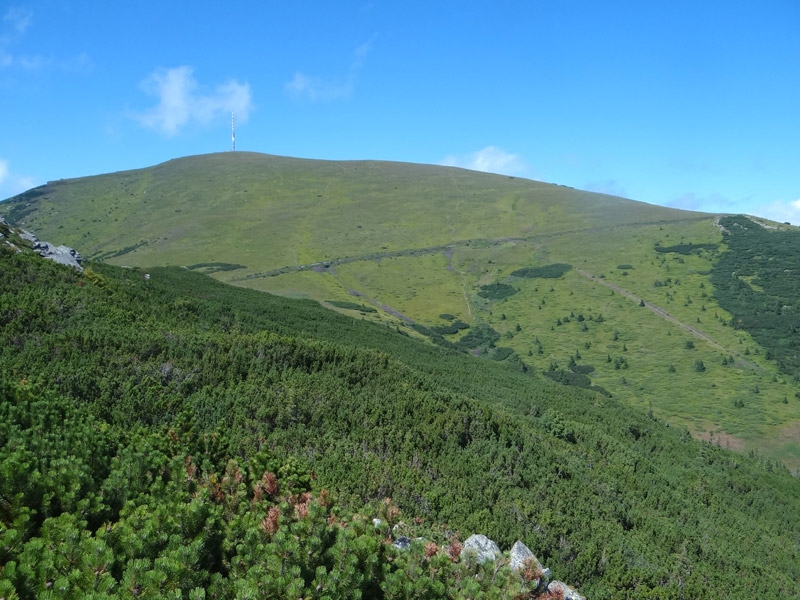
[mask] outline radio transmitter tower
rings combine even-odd
[[[235,140],[235,130],[234,113],[232,110],[231,117],[231,137],[232,147],[231,151],[234,152],[236,151]]]

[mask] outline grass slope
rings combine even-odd
[[[53,182],[22,199],[6,216],[29,227],[45,238],[85,247],[85,254],[99,256],[131,248],[119,261],[139,266],[209,262],[238,262],[233,255],[244,258],[249,272],[259,272],[337,258],[364,256],[379,252],[426,248],[463,240],[548,234],[623,223],[697,217],[696,215],[543,183],[451,168],[370,161],[316,161],[246,153],[222,153],[174,160],[151,168],[86,178]]]
[[[484,348],[486,355],[524,363],[536,371],[566,370],[572,361],[588,371],[591,381],[627,404],[646,409],[697,436],[742,451],[756,450],[800,469],[800,388],[745,329],[729,327],[734,315],[720,305],[710,275],[726,248],[717,217],[669,209],[544,183],[451,168],[371,161],[315,161],[246,153],[225,153],[177,159],[148,169],[54,182],[21,195],[2,207],[6,216],[53,242],[69,244],[97,260],[129,266],[182,265],[213,274],[219,280],[290,297],[315,299],[348,314],[359,314],[341,304],[354,301],[375,310],[362,316],[419,335],[409,325],[442,326],[441,313],[449,314],[474,327],[490,326],[502,336],[495,344],[514,353]],[[574,267],[556,279],[517,277],[513,272],[562,262]],[[503,298],[487,297],[486,289],[504,289],[497,284],[519,290]],[[699,251],[686,254],[658,250],[692,243]],[[468,330],[444,337],[455,344]]]

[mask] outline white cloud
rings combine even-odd
[[[369,40],[356,48],[346,76],[338,78],[328,78],[317,76],[311,76],[299,71],[295,73],[293,78],[285,84],[285,90],[298,99],[304,99],[311,102],[326,101],[349,98],[354,92],[356,80],[365,63],[372,46],[375,36]]]
[[[697,211],[713,213],[742,214],[748,214],[778,222],[789,222],[800,226],[800,198],[790,201],[780,199],[768,204],[759,204],[752,196],[733,200],[715,193],[707,195],[700,195],[689,192],[667,203],[668,207]]]
[[[793,201],[788,201],[778,200],[768,205],[757,206],[753,210],[755,215],[775,221],[780,222],[788,222],[794,225],[800,225],[800,198]]]
[[[252,98],[249,84],[232,80],[211,90],[202,90],[193,76],[193,69],[187,65],[168,69],[157,69],[142,83],[142,87],[147,94],[158,98],[158,104],[145,112],[132,115],[144,126],[157,131],[169,137],[177,134],[184,127],[192,122],[207,124],[215,119],[224,117],[234,110],[238,122],[246,122],[252,107]]]
[[[319,77],[310,77],[300,72],[296,72],[293,79],[285,84],[285,89],[293,95],[300,98],[304,98],[312,102],[322,101],[326,101],[349,97],[352,93],[354,85],[353,79],[349,79],[342,81],[337,81],[325,80]]]
[[[0,158],[0,199],[4,199],[13,196],[29,189],[36,185],[32,177],[25,176],[12,172],[9,162],[7,160]],[[0,215],[2,212],[2,205],[0,205]]]
[[[523,174],[528,170],[524,162],[518,155],[509,153],[496,146],[489,146],[465,156],[449,155],[439,164],[446,166],[454,166],[478,171],[509,175]]]

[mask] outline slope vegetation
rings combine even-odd
[[[357,507],[392,496],[408,522],[447,523],[449,532],[483,532],[506,546],[522,538],[554,573],[592,598],[652,597],[691,598],[798,594],[799,481],[774,463],[693,440],[685,429],[670,427],[645,412],[625,408],[614,399],[555,383],[507,365],[415,340],[402,331],[337,315],[310,301],[289,300],[223,284],[184,269],[159,267],[148,272],[98,265],[82,273],[3,247],[0,256],[0,370],[13,384],[2,389],[15,423],[2,440],[4,562],[46,559],[48,544],[71,539],[70,554],[121,547],[110,531],[142,530],[144,546],[127,548],[109,572],[125,585],[178,581],[185,594],[198,586],[226,590],[220,578],[248,565],[234,558],[260,556],[258,526],[269,503],[248,515],[249,496],[238,488],[236,465],[245,479],[268,463],[302,488],[302,472],[314,471],[318,486],[335,491],[343,506]],[[79,444],[75,454],[97,471],[74,469],[58,456],[26,454],[18,430],[50,431],[20,410],[51,411],[32,402],[30,389],[64,414],[46,423],[68,422],[76,440],[61,439],[58,427],[48,440]],[[188,507],[181,499],[188,482],[171,474],[194,464],[210,479]],[[138,432],[117,463],[105,464],[101,458],[127,439],[122,432]],[[36,573],[3,570],[3,577],[36,583]],[[160,542],[153,513],[177,536]],[[214,503],[204,503],[205,493],[214,498],[214,483],[233,486]],[[290,559],[315,547],[290,545],[281,550]],[[331,539],[326,544],[346,554],[357,548]],[[91,471],[112,481],[101,485],[86,478]],[[257,571],[241,572],[242,582],[260,580]],[[373,549],[377,541],[369,536],[357,543]],[[67,483],[76,496],[55,493]],[[238,541],[229,545],[213,533],[219,533]],[[290,531],[299,538],[302,523]],[[18,477],[29,470],[36,479]]]
[[[732,292],[723,291],[727,261],[735,252],[718,217],[660,207],[544,183],[442,167],[371,161],[314,161],[247,153],[227,153],[177,159],[148,169],[49,183],[2,204],[6,217],[55,242],[72,245],[93,260],[136,267],[183,266],[236,285],[287,296],[312,299],[342,313],[360,317],[528,372],[540,372],[563,384],[582,387],[647,411],[702,438],[742,452],[756,451],[800,469],[800,387],[791,369],[791,348],[758,333],[758,327],[737,327],[745,303],[731,304]],[[796,239],[795,231],[763,231]],[[767,291],[774,314],[778,296]],[[767,246],[775,251],[789,247],[783,242]],[[739,279],[749,287],[755,275]]]
[[[23,222],[45,239],[63,239],[65,243],[84,248],[84,254],[138,266],[224,262],[245,264],[245,274],[311,264],[328,259],[363,257],[384,251],[420,250],[460,241],[559,233],[612,225],[698,217],[696,215],[532,181],[450,168],[369,161],[316,161],[247,153],[226,153],[178,159],[150,168],[87,178],[53,182],[20,197],[5,217],[14,222]]]

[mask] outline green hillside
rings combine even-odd
[[[760,320],[740,314],[748,302],[734,303],[735,294],[723,290],[732,270],[724,266],[736,254],[719,216],[675,210],[540,182],[443,167],[370,161],[315,161],[248,153],[226,153],[178,159],[147,169],[48,183],[0,205],[5,217],[55,243],[72,245],[92,260],[133,267],[182,266],[242,287],[321,302],[330,308],[525,370],[544,374],[560,382],[584,387],[649,412],[702,438],[742,452],[755,451],[800,469],[800,388],[788,342],[776,333],[758,334]],[[768,223],[787,236],[781,244],[767,244],[774,255],[797,243],[795,229]],[[758,273],[736,280],[769,298],[773,313],[778,297],[768,289],[750,287]],[[556,274],[547,271],[553,264],[569,266]],[[781,307],[793,305],[782,292]]]
[[[226,285],[181,268],[125,269],[99,264],[83,273],[4,246],[0,247],[0,370],[3,374],[0,435],[2,590],[7,595],[12,584],[22,598],[45,595],[55,581],[65,597],[80,597],[94,586],[97,597],[171,594],[183,597],[273,595],[328,589],[333,598],[358,588],[365,597],[504,597],[505,572],[451,570],[444,551],[431,563],[420,554],[397,558],[363,525],[392,497],[412,535],[423,534],[443,548],[454,532],[487,534],[506,548],[521,538],[553,572],[591,598],[719,598],[799,594],[800,482],[776,463],[693,440],[686,431],[597,393],[568,387],[502,362],[485,360],[412,338],[405,330],[338,315],[312,301],[291,300]],[[274,472],[294,497],[257,500],[253,480],[262,472]],[[336,506],[300,498],[309,487],[317,499],[325,488],[336,494]],[[333,517],[353,521],[353,528],[338,534]],[[346,572],[334,567],[348,556]]]
[[[85,247],[86,256],[100,256],[139,246],[118,261],[140,266],[210,262],[238,262],[246,265],[245,275],[333,259],[360,257],[380,252],[430,248],[455,242],[560,233],[622,224],[698,218],[696,215],[532,181],[450,168],[370,161],[316,161],[239,152],[198,156],[175,160],[150,168],[94,177],[54,182],[29,194],[5,216],[14,222],[24,222],[45,239],[63,238],[63,242]]]

